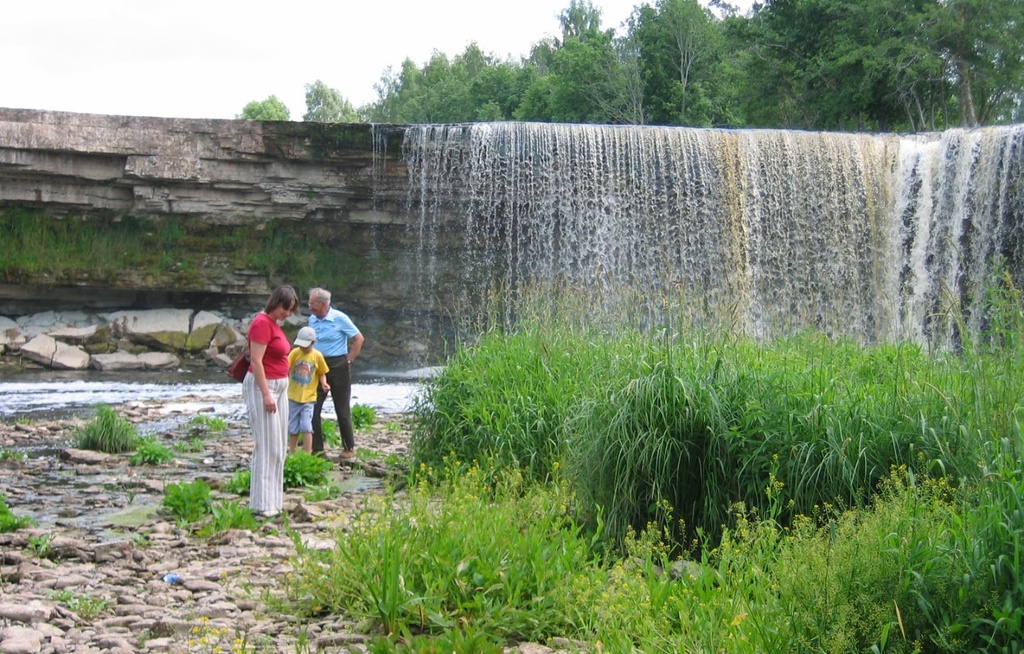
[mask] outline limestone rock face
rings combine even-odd
[[[30,340],[21,347],[22,356],[54,369],[73,370],[84,370],[89,367],[90,355],[80,348],[62,343],[47,335],[41,334]]]
[[[121,311],[107,314],[106,318],[121,334],[133,342],[147,346],[170,351],[184,350],[190,331],[191,311],[186,309],[153,309],[136,311]]]
[[[196,352],[204,350],[209,347],[213,338],[222,322],[222,318],[214,313],[207,311],[199,311],[193,317],[188,336],[186,338],[184,348],[191,352]]]

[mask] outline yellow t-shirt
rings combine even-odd
[[[307,403],[316,401],[320,375],[328,373],[329,368],[322,354],[314,348],[307,354],[299,347],[294,347],[289,355],[289,374],[288,399],[300,403]]]

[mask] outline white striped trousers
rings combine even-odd
[[[250,371],[243,380],[243,394],[254,439],[254,445],[251,467],[250,496],[249,503],[253,512],[279,512],[283,509],[284,483],[284,463],[287,452],[287,426],[289,414],[287,396],[288,378],[268,380],[268,387],[277,404],[277,411],[272,414],[266,411],[261,393],[256,385],[254,376]]]

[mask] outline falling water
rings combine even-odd
[[[697,319],[726,322],[753,336],[766,337],[812,328],[869,342],[905,339],[951,345],[958,336],[952,316],[960,316],[975,332],[983,326],[982,296],[1000,256],[1018,283],[1024,279],[1021,224],[1024,220],[1024,125],[912,136],[839,134],[780,131],[495,123],[409,127],[403,145],[420,245],[416,255],[421,280],[436,280],[441,274],[454,278],[463,295],[447,301],[469,303],[488,289],[516,290],[523,286],[559,282],[599,291],[610,302],[623,287],[648,303],[635,309],[653,316],[670,300],[682,302]],[[458,252],[445,258],[443,272],[438,252]]]

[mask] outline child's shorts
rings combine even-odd
[[[298,434],[312,433],[312,420],[315,402],[303,403],[299,403],[289,399],[289,408],[288,431],[289,435]]]

